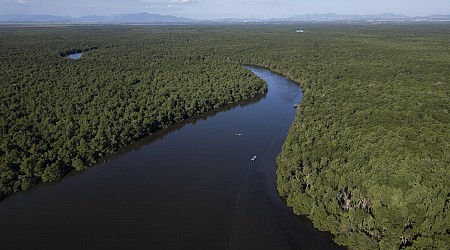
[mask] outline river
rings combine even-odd
[[[0,249],[339,249],[332,243],[330,234],[317,231],[308,220],[300,216],[295,216],[278,195],[276,189],[276,159],[295,115],[293,105],[300,102],[302,94],[298,86],[284,77],[259,68],[246,67],[268,83],[268,94],[264,97],[203,115],[154,134],[123,148],[115,154],[102,159],[100,163],[83,172],[70,174],[57,183],[41,184],[31,190],[15,194],[0,202]],[[258,156],[254,162],[250,160],[253,156]]]

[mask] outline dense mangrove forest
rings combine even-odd
[[[25,190],[40,181],[54,181],[72,169],[81,170],[94,163],[100,157],[161,128],[165,128],[188,117],[244,99],[266,93],[266,87],[263,81],[241,67],[239,64],[200,50],[208,41],[200,39],[194,45],[189,41],[196,35],[191,31],[173,31],[169,29],[141,28],[68,27],[55,29],[39,29],[3,28],[1,58],[9,58],[1,62],[2,105],[1,116],[1,171],[0,188],[5,195],[18,190]],[[84,51],[83,60],[71,60],[63,56]]]
[[[450,114],[450,24],[416,24],[403,25],[350,25],[319,24],[222,26],[60,26],[44,27],[0,26],[0,100],[0,196],[27,189],[40,182],[54,181],[73,170],[84,170],[103,156],[146,135],[198,114],[252,97],[264,95],[267,91],[265,83],[243,67],[244,64],[264,67],[290,78],[300,85],[304,95],[278,160],[277,180],[279,193],[295,213],[308,216],[316,228],[333,233],[336,242],[351,249],[446,249],[450,244]],[[74,60],[63,57],[75,52],[85,52],[80,59]],[[297,28],[302,28],[304,33],[295,33]]]

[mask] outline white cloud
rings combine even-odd
[[[143,2],[155,4],[182,4],[197,3],[197,1],[195,0],[162,0],[138,0],[138,2]]]
[[[29,2],[28,0],[16,0],[15,2],[19,4],[25,4]]]
[[[257,4],[269,6],[275,6],[273,7],[282,6],[289,6],[290,4],[285,3],[281,2],[271,1],[259,1],[261,2],[256,2]]]
[[[196,3],[198,2],[194,0],[174,0],[170,2],[173,2],[171,3],[181,4]]]

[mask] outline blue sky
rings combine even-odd
[[[377,14],[386,13],[403,14],[411,16],[421,15],[450,14],[450,0],[332,0],[226,0],[0,0],[0,15],[11,14],[38,14],[65,15],[76,17],[87,15],[105,15],[142,12],[188,17],[198,19],[210,19],[231,17],[242,18],[269,18],[288,17],[296,15],[315,13],[362,14]]]

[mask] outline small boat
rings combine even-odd
[[[251,159],[251,161],[255,161],[257,157],[258,156],[253,156]]]
[[[235,136],[242,136],[242,134],[240,133],[236,133]]]

